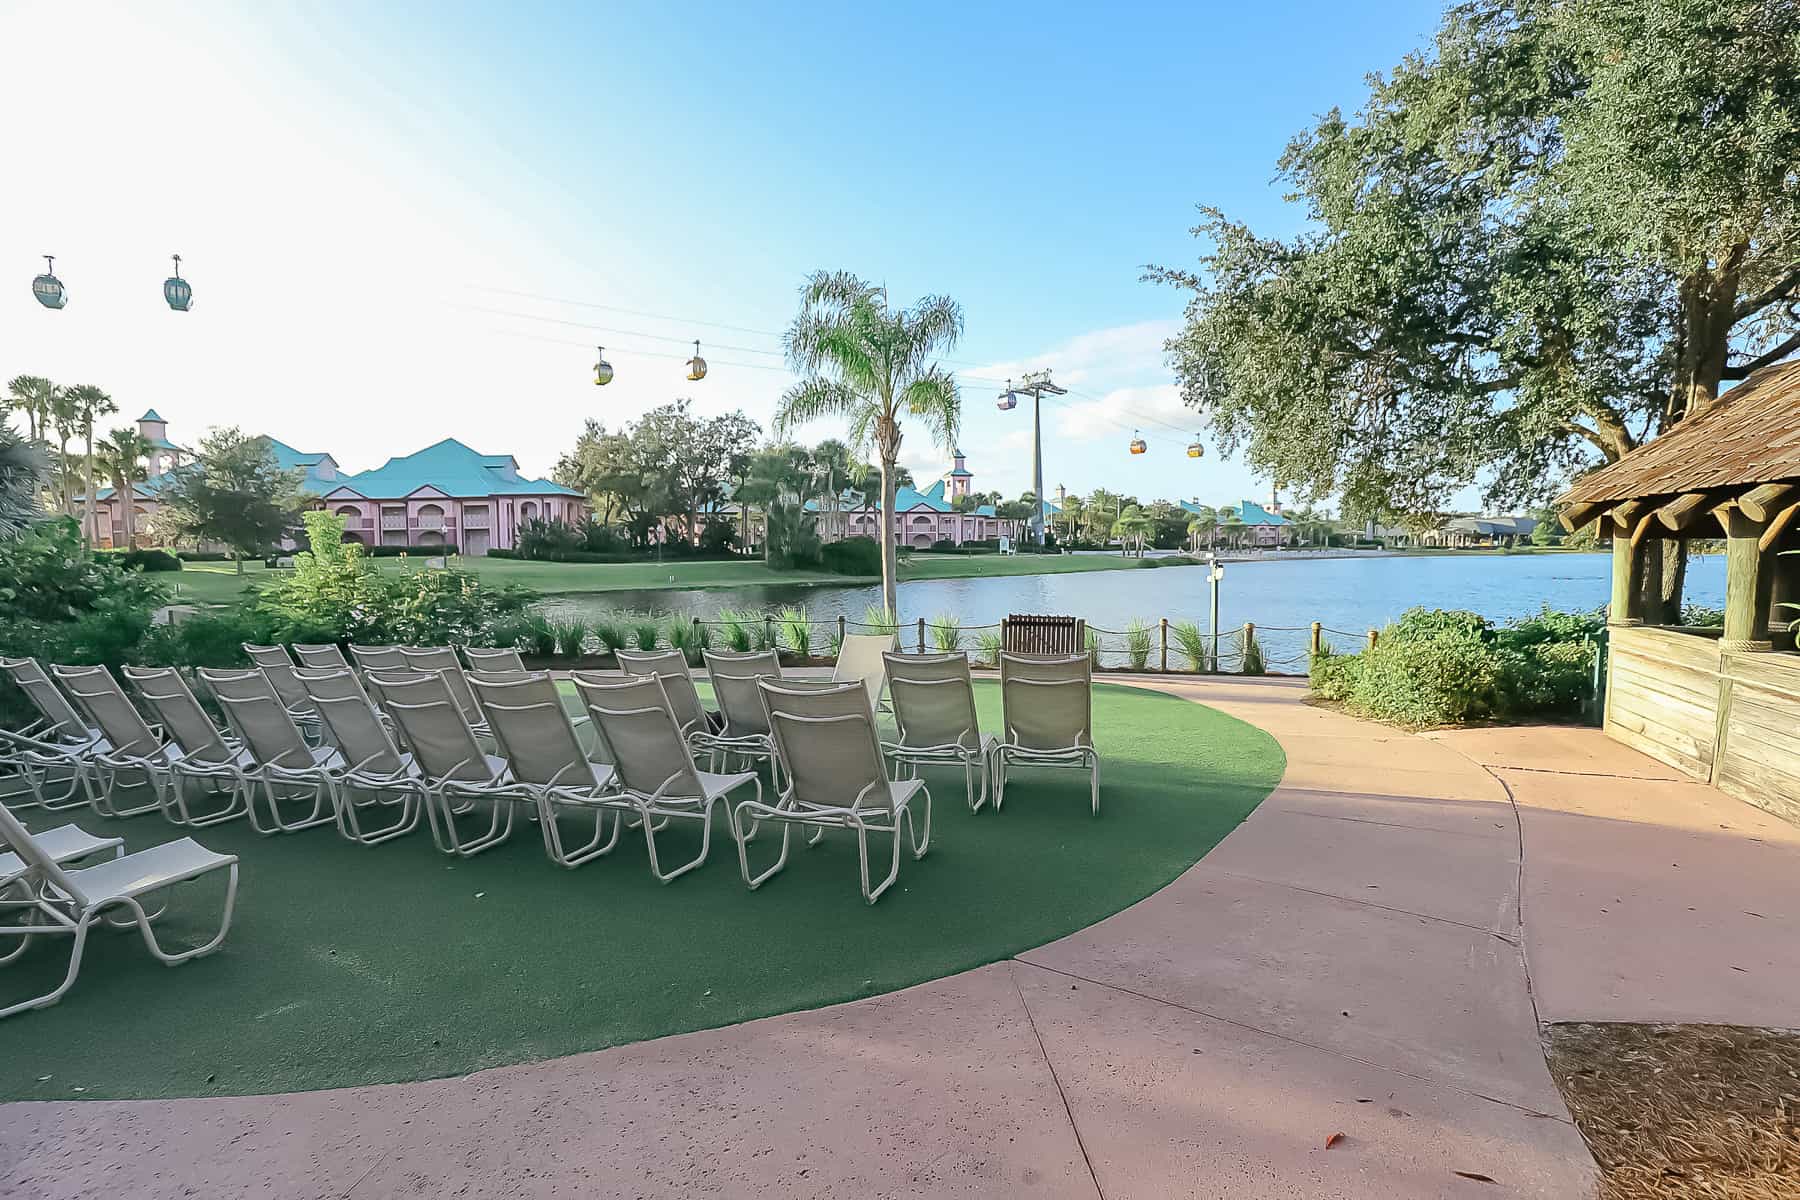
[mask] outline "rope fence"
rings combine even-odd
[[[978,666],[997,666],[1004,622],[969,624],[935,618],[891,620],[839,616],[815,619],[801,607],[769,612],[725,612],[711,618],[624,612],[592,620],[546,620],[536,636],[546,644],[553,638],[561,653],[609,652],[615,649],[680,648],[697,660],[701,649],[777,650],[805,658],[834,657],[844,637],[853,634],[893,634],[905,652],[967,652]],[[1132,622],[1122,629],[1087,625],[1087,649],[1100,669],[1155,673],[1306,674],[1314,654],[1373,644],[1375,631],[1354,632],[1322,626],[1263,626],[1252,623],[1212,631],[1193,622],[1161,618]]]

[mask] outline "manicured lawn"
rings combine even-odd
[[[467,862],[437,854],[425,831],[376,848],[351,845],[329,828],[261,839],[240,822],[197,832],[199,842],[242,857],[238,917],[222,951],[173,971],[153,962],[136,934],[96,933],[78,984],[57,1006],[5,1020],[0,1099],[93,1099],[265,1093],[434,1077],[552,1057],[885,992],[1003,958],[1089,925],[1170,882],[1238,824],[1277,782],[1285,761],[1272,737],[1219,713],[1160,693],[1103,684],[1095,689],[1095,728],[1104,763],[1101,816],[1089,816],[1086,778],[1070,771],[1020,770],[1002,812],[967,813],[958,772],[927,772],[935,803],[931,849],[923,861],[903,860],[900,882],[873,908],[858,893],[854,840],[840,833],[794,853],[787,868],[755,893],[745,890],[721,820],[707,866],[664,887],[650,877],[642,837],[629,832],[613,854],[570,872],[549,864],[534,825],[521,819],[511,842]],[[0,996],[46,990],[66,966],[67,941],[37,946],[0,975]],[[209,884],[182,897],[161,926],[169,940],[199,936],[215,916],[218,889]],[[135,849],[182,834],[154,815],[114,823],[80,812],[73,817],[92,832],[118,832]],[[984,728],[999,726],[997,686],[976,684]],[[670,829],[665,862],[694,847],[698,833]],[[36,829],[69,817],[25,813]],[[753,867],[774,851],[758,838]]]
[[[664,588],[717,589],[762,585],[825,585],[850,586],[875,582],[875,577],[846,576],[815,571],[774,571],[757,561],[645,562],[600,564],[543,562],[483,557],[458,557],[454,564],[493,584],[516,583],[546,594],[597,592]],[[1140,568],[1142,561],[1111,555],[959,555],[919,553],[902,560],[901,579],[929,579],[1069,573]],[[176,590],[178,603],[227,604],[239,602],[246,587],[261,587],[275,575],[258,563],[245,563],[243,576],[236,575],[231,563],[189,563],[182,572],[157,576]],[[373,560],[384,570],[419,569],[422,558]]]

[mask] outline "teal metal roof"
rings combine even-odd
[[[379,468],[331,481],[329,491],[344,487],[368,498],[398,498],[430,486],[450,497],[467,498],[509,494],[582,496],[579,492],[545,479],[519,478],[515,460],[509,455],[483,455],[451,437],[410,455],[391,458]]]
[[[141,422],[146,421],[153,422],[166,423],[166,420],[159,415],[154,409],[150,409],[138,419]]]

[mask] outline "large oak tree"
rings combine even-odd
[[[1479,481],[1493,504],[1539,503],[1576,472],[1619,456],[1718,399],[1722,385],[1800,349],[1800,8],[1789,0],[1477,0],[1450,8],[1431,49],[1370,80],[1369,99],[1352,118],[1335,110],[1290,142],[1278,171],[1308,221],[1293,238],[1268,238],[1208,207],[1194,232],[1207,244],[1197,269],[1151,268],[1149,277],[1193,290],[1184,329],[1168,346],[1186,401],[1206,415],[1227,449],[1244,448],[1252,465],[1305,496],[1342,495],[1347,513],[1407,515],[1437,510],[1455,491]],[[1680,571],[1665,572],[1678,596]]]

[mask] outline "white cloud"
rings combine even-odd
[[[1152,386],[1115,388],[1096,399],[1066,403],[1056,415],[1056,429],[1059,436],[1076,439],[1118,437],[1136,429],[1147,440],[1182,439],[1182,434],[1168,426],[1191,426],[1197,431],[1200,424],[1196,414],[1182,404],[1178,388],[1173,383]]]

